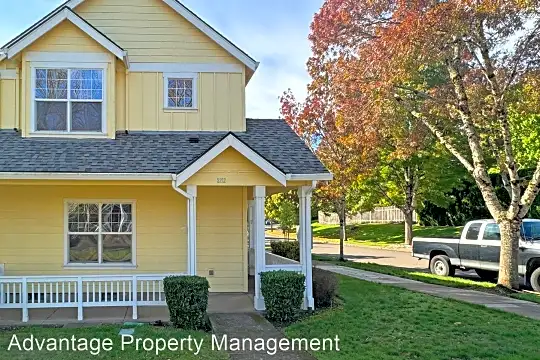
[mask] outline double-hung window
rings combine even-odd
[[[34,68],[34,100],[34,132],[83,133],[104,133],[106,129],[105,124],[104,69],[46,68]]]
[[[164,76],[164,108],[174,110],[176,109],[181,110],[197,109],[197,87],[198,77],[196,73],[166,73]]]
[[[66,265],[135,265],[134,246],[134,203],[112,202],[66,202],[66,208],[67,218]]]

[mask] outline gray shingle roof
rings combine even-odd
[[[226,136],[229,132],[142,132],[118,133],[115,139],[23,138],[13,130],[0,130],[0,172],[116,173],[179,173]],[[235,132],[235,136],[283,172],[287,174],[311,174],[328,172],[313,153],[305,145],[302,141],[283,120],[269,120],[247,119],[247,132]],[[190,143],[189,139],[195,137],[199,139],[199,143]]]

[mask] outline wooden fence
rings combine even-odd
[[[401,210],[396,207],[391,206],[389,207],[376,207],[373,211],[356,214],[347,217],[347,223],[350,224],[373,223],[395,223],[404,222],[404,216]],[[322,224],[339,224],[339,219],[337,213],[327,213],[320,211],[318,213],[318,222]],[[413,213],[413,222],[417,222],[417,214]]]

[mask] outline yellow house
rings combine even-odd
[[[22,308],[23,321],[28,321],[28,308],[76,307],[81,321],[85,307],[133,306],[135,319],[137,306],[163,305],[162,278],[170,274],[206,276],[213,292],[248,292],[248,256],[255,265],[255,309],[264,309],[258,273],[282,268],[305,273],[307,280],[305,307],[314,307],[311,286],[311,240],[310,213],[311,191],[316,181],[331,179],[331,175],[284,121],[245,119],[245,88],[258,67],[257,62],[176,0],[69,0],[0,49],[0,309]],[[297,188],[300,198],[300,224],[301,264],[279,265],[265,262],[264,213],[265,195]]]

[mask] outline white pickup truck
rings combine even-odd
[[[463,270],[474,270],[484,280],[494,280],[498,276],[500,253],[500,232],[499,227],[494,220],[474,220],[466,224],[459,238],[427,238],[417,237],[413,238],[412,255],[417,258],[429,260],[429,267],[431,272],[438,275],[453,276],[457,267]],[[534,219],[525,219],[522,225],[519,249],[519,260],[518,271],[520,275],[524,276],[526,283],[531,285],[535,291],[540,292],[540,220]]]

